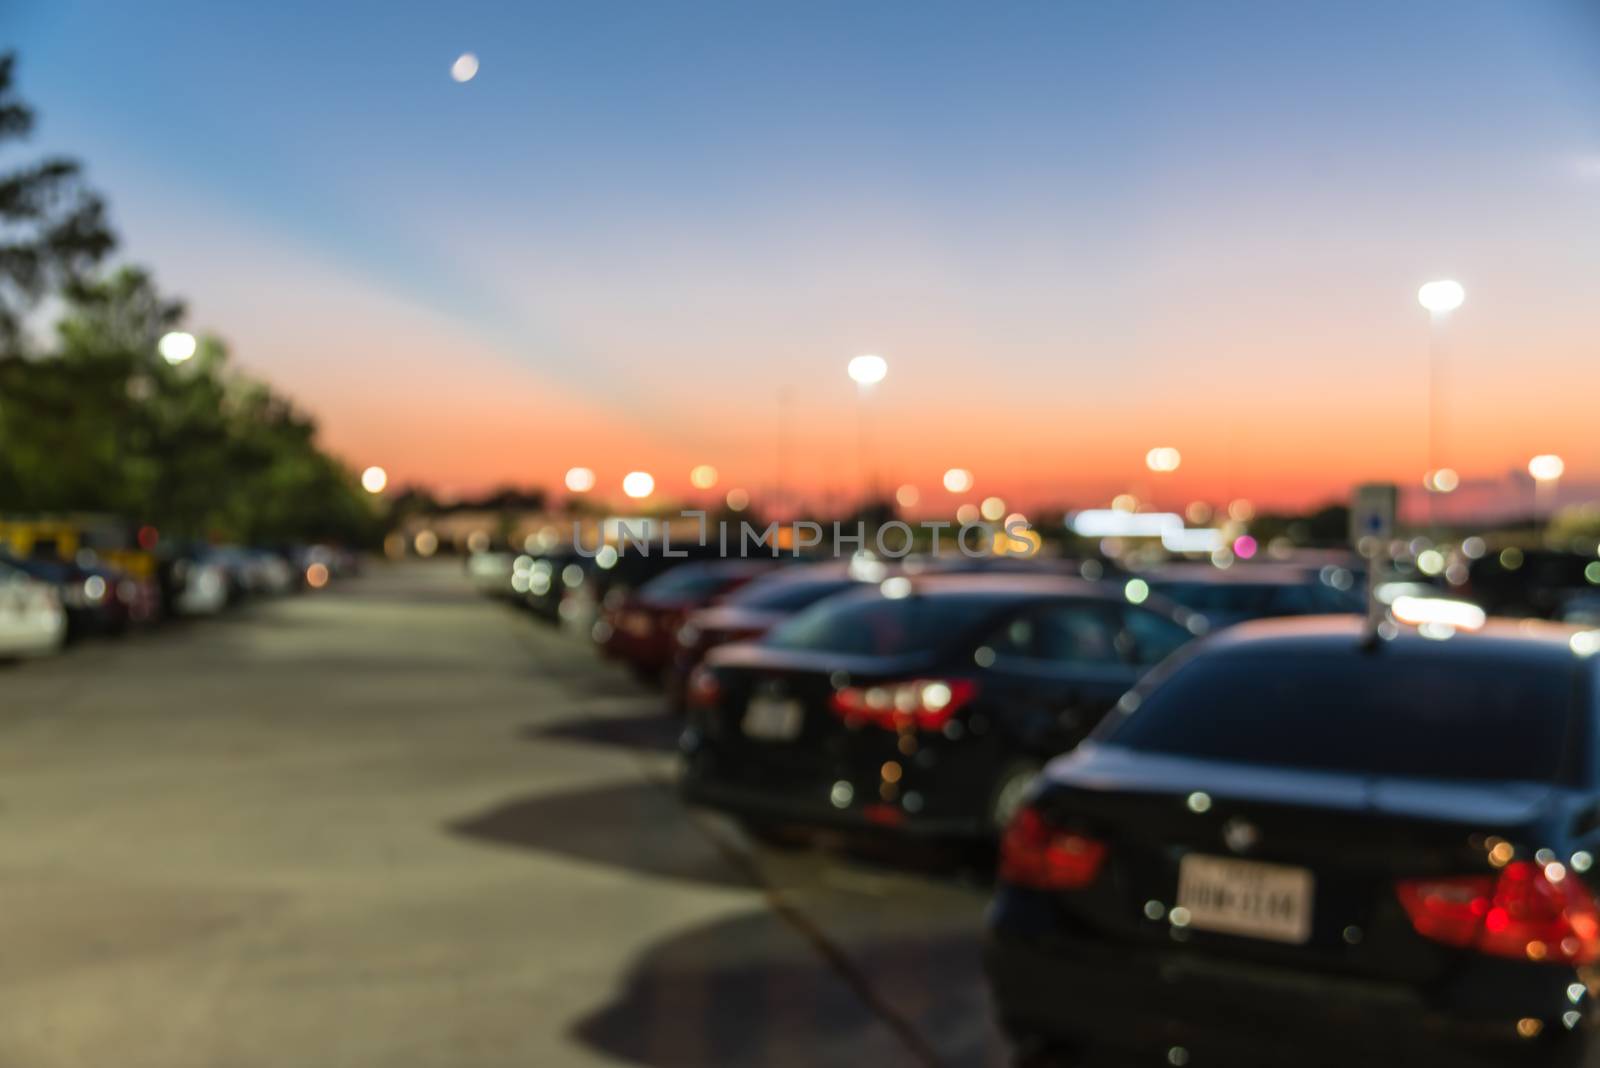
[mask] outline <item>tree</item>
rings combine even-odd
[[[79,164],[69,159],[52,157],[0,174],[0,355],[13,355],[21,352],[24,316],[44,295],[77,281],[114,247],[115,239],[106,221],[104,202],[82,183]],[[15,95],[13,84],[15,53],[0,54],[0,149],[9,141],[25,138],[33,128],[34,112]]]

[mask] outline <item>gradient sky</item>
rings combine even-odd
[[[1572,2],[1092,3],[369,4],[86,3],[4,0],[0,44],[19,49],[21,89],[42,117],[33,147],[78,154],[111,200],[125,255],[190,301],[193,327],[225,336],[242,366],[270,379],[319,417],[327,444],[351,461],[459,492],[505,483],[557,485],[567,466],[589,464],[612,494],[625,471],[644,467],[675,494],[694,463],[715,463],[728,485],[771,485],[785,437],[788,482],[816,495],[860,487],[855,389],[843,365],[861,351],[885,355],[891,376],[869,399],[871,465],[885,484],[916,483],[936,503],[939,472],[958,463],[976,470],[979,491],[1018,501],[1099,501],[1120,490],[1299,505],[1345,495],[1352,481],[1389,477],[1413,486],[1425,468],[1427,320],[1413,294],[1430,277],[1460,278],[1469,300],[1447,327],[1445,460],[1483,495],[1518,493],[1506,473],[1543,451],[1565,456],[1573,494],[1600,483],[1600,6]],[[1153,487],[1142,457],[1153,444],[1181,448],[1184,468]],[[478,79],[458,86],[448,68],[463,50],[482,58]]]

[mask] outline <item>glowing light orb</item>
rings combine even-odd
[[[1564,462],[1561,457],[1551,454],[1544,454],[1533,457],[1529,462],[1528,467],[1529,474],[1537,481],[1542,482],[1554,481],[1561,478],[1565,469]]]
[[[1150,449],[1146,455],[1146,465],[1152,472],[1163,473],[1169,473],[1178,469],[1181,462],[1181,456],[1177,448],[1167,447],[1158,447]]]
[[[946,471],[943,476],[943,486],[950,493],[963,493],[969,491],[975,482],[972,472],[966,469],[958,468],[953,468]]]
[[[452,78],[458,83],[465,83],[471,81],[477,74],[479,70],[479,61],[475,54],[468,52],[459,56],[452,64],[450,73]]]
[[[364,490],[370,494],[379,494],[385,489],[388,483],[388,477],[384,468],[374,465],[367,468],[362,472],[360,480]]]
[[[162,358],[172,366],[185,362],[194,356],[197,349],[196,338],[188,332],[174,331],[163,335],[158,342],[158,351]]]
[[[1419,304],[1434,315],[1448,314],[1461,306],[1465,297],[1465,291],[1461,284],[1453,280],[1435,280],[1420,287],[1417,297]]]
[[[887,375],[887,363],[882,357],[869,354],[855,357],[849,362],[847,370],[850,378],[860,385],[872,385],[882,381]]]
[[[641,471],[629,472],[624,478],[622,485],[624,493],[630,498],[639,499],[648,497],[653,493],[655,486],[653,477],[648,473]]]

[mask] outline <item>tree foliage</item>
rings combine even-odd
[[[116,241],[106,221],[104,202],[84,185],[77,162],[54,156],[0,172],[0,354],[15,355],[22,347],[24,316],[43,296],[77,281],[112,249]],[[26,138],[33,128],[34,113],[14,92],[15,54],[0,54],[0,151],[10,142]]]
[[[370,543],[379,532],[378,516],[350,471],[318,448],[314,423],[268,387],[230,371],[221,342],[203,338],[194,357],[174,367],[158,355],[158,340],[182,320],[183,304],[162,294],[146,272],[130,267],[106,275],[93,269],[114,245],[102,200],[83,185],[76,162],[53,157],[0,174],[0,512],[102,512],[153,525],[179,539],[217,539],[261,544],[317,539]],[[14,56],[0,54],[0,148],[30,133],[35,116],[13,89]],[[32,356],[23,351],[24,320],[43,298],[54,294],[64,303],[52,352]]]

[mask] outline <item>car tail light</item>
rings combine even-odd
[[[1107,854],[1107,846],[1102,842],[1079,833],[1064,830],[1052,824],[1033,807],[1023,807],[1013,819],[1002,836],[999,872],[1001,880],[1024,887],[1046,890],[1080,889],[1089,885],[1096,879]]]
[[[689,677],[685,691],[687,704],[699,707],[714,707],[720,699],[722,690],[720,681],[712,670],[702,666],[696,668]]]
[[[954,714],[976,696],[977,686],[973,680],[919,679],[901,682],[880,684],[868,687],[841,687],[830,698],[830,708],[848,722],[861,722],[888,729],[897,729],[908,726],[924,730],[941,730]]]
[[[1416,931],[1431,940],[1496,956],[1584,965],[1600,960],[1600,906],[1582,881],[1559,864],[1540,865],[1526,860],[1508,863],[1498,874],[1404,880],[1397,884],[1396,892]]]

